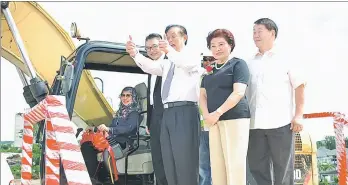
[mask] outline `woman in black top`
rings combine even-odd
[[[109,127],[108,127],[103,124],[98,126],[98,130],[107,132],[108,136],[107,138],[110,144],[110,145],[115,146],[114,140],[124,149],[126,146],[126,142],[129,141],[129,136],[136,134],[137,130],[137,126],[140,121],[140,107],[138,102],[137,93],[133,87],[125,87],[120,95],[121,102],[120,102],[118,111],[117,112]],[[96,149],[91,142],[86,142],[81,145],[81,151],[83,155],[90,177],[95,180],[98,163],[97,156],[98,153],[102,154]],[[108,174],[108,171],[102,171],[98,174]],[[110,142],[111,140],[114,142]]]
[[[246,158],[248,146],[250,115],[248,104],[245,94],[249,77],[249,71],[246,62],[243,60],[232,56],[231,54],[235,46],[234,38],[232,33],[225,29],[218,29],[208,34],[207,40],[207,46],[211,51],[216,60],[213,66],[213,72],[205,75],[202,80],[200,98],[200,107],[202,111],[204,122],[209,128],[209,135],[210,155],[213,184],[220,185],[239,185],[246,184]]]

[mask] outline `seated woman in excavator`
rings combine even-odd
[[[114,151],[115,159],[120,153],[120,148],[125,150],[127,143],[133,142],[129,138],[129,136],[136,135],[137,129],[138,124],[140,120],[140,108],[137,96],[136,90],[132,87],[125,87],[122,91],[120,95],[120,99],[121,99],[117,113],[109,127],[108,127],[103,124],[95,128],[95,132],[101,132],[105,137],[108,143]],[[107,175],[100,178],[109,178],[107,176],[109,170],[105,170],[106,168],[110,168],[111,165],[107,163],[107,159],[103,159],[104,163],[104,168],[100,168],[101,161],[100,158],[103,157],[105,158],[105,151],[101,152],[98,142],[94,136],[97,134],[91,134],[92,137],[89,140],[87,136],[81,139],[81,151],[83,155],[88,172],[90,176],[93,180],[100,179],[99,173]],[[86,136],[89,132],[93,132],[90,130],[85,132]],[[98,170],[99,172],[97,175]]]

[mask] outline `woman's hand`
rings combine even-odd
[[[91,126],[87,126],[85,130],[86,132],[91,131],[95,130],[93,129],[95,128]]]
[[[220,113],[219,115],[215,110],[214,112],[207,114],[209,115],[203,116],[204,120],[204,123],[209,124],[211,126],[215,125],[218,121],[220,117]]]
[[[98,130],[103,131],[109,132],[109,128],[107,127],[103,124],[98,126]]]

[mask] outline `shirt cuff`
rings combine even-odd
[[[135,59],[139,58],[139,53],[141,55],[138,49],[136,49],[137,52],[135,56],[134,57],[130,56],[131,58]]]
[[[134,59],[135,63],[141,65],[142,66],[141,60],[142,62],[143,60],[142,56],[143,57],[145,57],[141,54],[140,54],[139,50],[136,55],[133,57],[132,58]]]
[[[296,74],[292,73],[291,75],[290,73],[290,79],[293,89],[295,89],[301,85],[304,84],[302,85],[306,86],[306,81],[304,77],[303,78],[303,74]]]

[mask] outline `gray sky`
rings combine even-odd
[[[189,36],[188,45],[198,53],[207,52],[205,39],[209,31],[218,28],[227,28],[233,32],[236,40],[236,47],[234,53],[237,57],[247,60],[255,53],[256,49],[252,40],[252,29],[254,21],[262,17],[269,17],[277,23],[279,28],[279,37],[276,44],[282,49],[290,51],[307,70],[308,86],[306,93],[307,97],[306,112],[327,111],[347,111],[348,97],[348,89],[344,82],[348,76],[346,71],[348,67],[345,54],[348,29],[348,14],[344,12],[348,7],[348,3],[292,3],[288,2],[268,3],[210,3],[206,2],[196,3],[132,3],[104,2],[100,3],[90,2],[75,2],[71,3],[55,2],[41,2],[44,9],[69,33],[71,22],[76,22],[82,34],[89,37],[93,40],[104,40],[116,42],[126,42],[130,33],[137,44],[143,45],[145,36],[152,32],[164,33],[165,26],[169,24],[182,24],[187,28]],[[27,106],[22,95],[22,86],[15,68],[8,62],[2,59],[1,68],[1,140],[13,140],[13,129],[15,113],[22,112]],[[99,72],[92,75],[103,78],[105,85],[105,96],[112,99],[114,109],[118,103],[117,95],[124,86],[137,84],[144,81],[139,75],[119,74],[108,74]],[[305,130],[311,133],[315,140],[327,134],[333,134],[331,119],[317,119],[305,122]],[[77,45],[82,43],[74,41]],[[120,79],[127,79],[127,81],[119,80]]]

